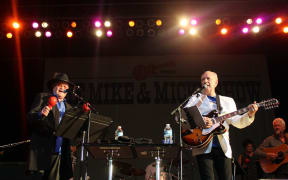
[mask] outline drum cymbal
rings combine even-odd
[[[131,168],[123,169],[120,170],[120,174],[121,173],[128,176],[141,176],[145,175],[146,171],[145,173],[145,170],[132,167]]]
[[[119,161],[113,161],[113,165],[120,169],[128,169],[132,168],[132,165],[128,163]]]

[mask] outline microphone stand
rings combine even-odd
[[[82,135],[81,150],[81,156],[80,160],[81,164],[81,173],[80,180],[88,180],[88,176],[87,172],[88,166],[88,151],[86,151],[86,154],[84,158],[85,150],[84,145],[85,143],[89,143],[90,133],[91,115],[91,111],[92,111],[97,114],[98,114],[95,107],[92,105],[85,99],[77,94],[74,89],[72,92],[72,93],[79,101],[88,106],[90,110],[89,111],[87,125],[86,130],[84,130]],[[83,176],[83,167],[85,164],[85,168],[84,177]]]
[[[0,147],[0,151],[3,151],[7,149],[12,148],[19,145],[27,143],[30,143],[32,141],[29,139],[27,140],[18,142],[5,145],[1,145]]]
[[[172,116],[176,114],[178,111],[179,116],[178,119],[179,117],[178,123],[179,121],[179,138],[180,154],[180,178],[179,175],[179,170],[178,173],[178,179],[182,180],[183,178],[183,149],[182,132],[182,116],[181,111],[183,107],[188,101],[192,96],[202,91],[205,87],[206,86],[199,88],[198,88],[193,92],[191,96],[190,96],[175,109],[171,112],[171,114]]]

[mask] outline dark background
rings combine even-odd
[[[287,123],[287,104],[286,99],[287,73],[287,61],[288,57],[287,52],[288,36],[266,33],[266,35],[259,37],[240,37],[238,38],[228,37],[224,40],[216,37],[208,37],[210,41],[209,45],[200,42],[193,44],[187,40],[183,39],[172,44],[168,43],[177,37],[175,34],[150,38],[146,37],[138,38],[129,38],[125,36],[125,29],[120,26],[115,36],[119,33],[119,36],[111,40],[101,41],[86,36],[76,39],[69,39],[63,38],[48,40],[43,39],[27,38],[21,36],[20,40],[23,62],[24,94],[25,102],[21,104],[21,90],[19,80],[20,73],[18,67],[15,39],[9,40],[4,38],[0,39],[1,94],[2,99],[1,108],[0,145],[22,141],[28,138],[29,132],[25,130],[25,118],[23,118],[24,113],[28,111],[34,96],[38,92],[43,91],[44,71],[45,57],[92,57],[97,56],[142,55],[140,56],[175,54],[263,54],[267,59],[268,68],[272,93],[272,97],[279,99],[280,103],[280,107],[275,110],[275,116],[284,118]],[[167,20],[166,28],[174,22],[173,16],[180,12],[198,11],[205,12],[212,12],[209,16],[214,17],[221,15],[236,19],[247,15],[256,16],[261,12],[266,13],[280,14],[287,10],[287,1],[232,1],[228,3],[219,1],[207,1],[203,2],[193,1],[122,1],[80,1],[61,1],[61,5],[58,1],[25,1],[18,2],[18,16],[32,19],[37,17],[42,18],[58,19],[61,18],[84,20],[89,17],[103,15],[112,17],[123,22],[131,17],[134,18],[144,19],[148,17],[161,17]],[[27,144],[8,149],[0,158],[2,162],[17,161],[25,161],[26,157]],[[1,20],[3,24],[7,18],[13,16],[11,1],[1,1]],[[256,67],[255,67],[255,71],[262,71]]]

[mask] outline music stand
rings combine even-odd
[[[156,180],[160,180],[160,167],[161,159],[175,158],[177,155],[179,148],[176,144],[138,144],[140,145],[135,145],[135,149],[138,158],[155,158],[156,168]]]
[[[81,135],[82,131],[86,129],[87,121],[89,113],[88,112],[84,112],[81,108],[72,108],[72,109],[66,112],[56,130],[55,135],[58,136],[64,137],[72,140],[76,140],[76,138],[81,137]],[[96,140],[101,134],[105,128],[109,127],[112,123],[113,122],[111,118],[104,116],[91,113],[90,119],[91,117],[90,132],[90,141],[95,142]]]
[[[190,106],[192,107],[184,108],[183,107],[183,111],[180,113],[182,113],[182,117],[186,117],[191,127],[191,124],[195,124],[191,121],[194,121],[196,126],[199,127],[205,127],[205,123],[201,114],[197,106]],[[194,127],[192,126],[192,128],[196,128]]]
[[[102,135],[105,128],[109,127],[113,121],[112,120],[111,118],[99,115],[91,112],[92,111],[86,112],[85,112],[80,108],[76,107],[66,112],[61,121],[59,125],[56,129],[55,135],[58,136],[64,137],[72,140],[76,140],[76,139],[81,137],[82,134],[81,151],[81,156],[80,160],[81,166],[80,172],[82,175],[84,170],[85,172],[85,180],[87,176],[87,168],[88,152],[86,152],[86,160],[83,158],[85,157],[84,152],[84,143],[85,143],[89,140],[94,141]],[[87,134],[89,134],[89,138],[88,136]]]
[[[136,158],[136,154],[134,149],[133,146],[132,146],[125,144],[103,144],[87,143],[89,144],[85,144],[85,147],[88,151],[93,157],[95,159],[107,159],[108,161],[108,165],[109,169],[108,174],[108,180],[112,180],[113,168],[113,158],[115,157],[119,159],[132,159]]]

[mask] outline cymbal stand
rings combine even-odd
[[[160,148],[157,148],[157,149],[150,152],[152,157],[156,158],[155,159],[156,167],[156,180],[160,180],[160,172],[161,174],[160,170],[161,160],[161,155],[163,158],[165,154],[165,150]]]
[[[120,154],[119,155],[119,150],[117,149],[106,149],[108,150],[104,150],[104,154],[106,155],[108,162],[108,169],[109,167],[108,176],[108,180],[112,180],[113,174],[113,157],[117,156],[118,158]]]

